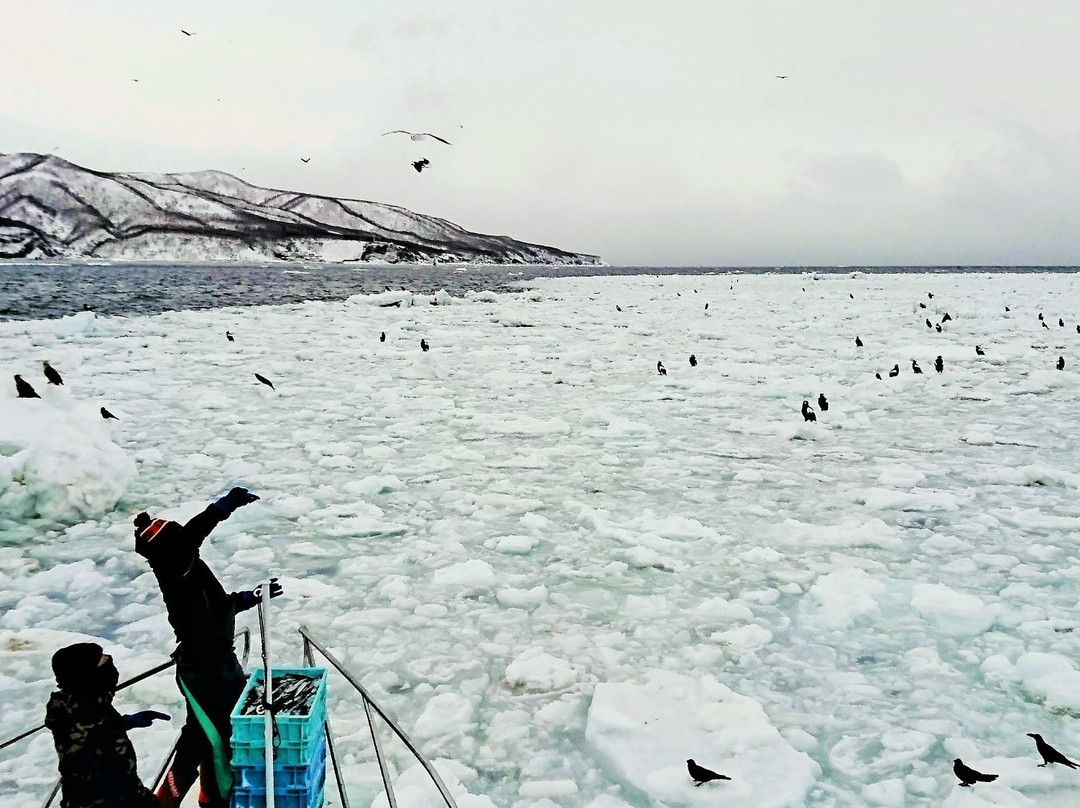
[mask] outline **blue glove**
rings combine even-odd
[[[171,720],[171,717],[167,714],[152,710],[145,710],[132,714],[120,716],[124,729],[139,728],[143,728],[150,727],[155,720]]]
[[[240,598],[240,605],[241,609],[247,609],[252,608],[258,604],[261,598],[263,584],[259,584],[255,589],[238,593]],[[270,599],[283,595],[283,589],[277,578],[270,578]]]
[[[230,515],[238,508],[258,500],[258,496],[241,487],[234,487],[228,493],[217,500],[212,505],[224,512],[226,516]]]

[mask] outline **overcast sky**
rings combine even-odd
[[[0,0],[5,29],[0,62],[0,152],[48,151],[94,169],[153,172],[222,169],[258,185],[396,204],[451,220],[469,229],[598,254],[611,263],[674,265],[1080,263],[1080,1],[910,0],[375,0],[122,2],[118,0]],[[382,132],[400,128],[439,133],[454,145],[420,144]],[[422,175],[408,164],[423,155],[432,163]]]

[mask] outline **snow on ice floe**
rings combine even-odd
[[[99,516],[113,508],[136,475],[136,463],[123,448],[113,441],[108,425],[93,406],[81,406],[67,397],[63,390],[46,390],[41,382],[43,399],[16,399],[0,392],[0,517],[23,520],[34,517],[70,524]]]
[[[757,701],[738,694],[709,675],[697,679],[664,671],[651,671],[644,684],[600,683],[595,688],[586,726],[586,738],[612,769],[616,777],[661,804],[695,806],[724,804],[779,808],[801,804],[822,772],[817,763],[782,737]],[[695,787],[687,772],[687,758],[733,779]]]

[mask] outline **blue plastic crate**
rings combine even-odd
[[[301,674],[318,680],[316,694],[307,715],[278,714],[274,718],[278,736],[274,753],[275,764],[291,766],[305,766],[310,763],[324,734],[327,712],[327,676],[325,668],[275,668],[272,675]],[[232,733],[232,766],[265,766],[265,715],[240,715],[251,690],[263,681],[264,673],[263,668],[256,668],[231,713]]]
[[[275,791],[286,789],[309,788],[310,783],[325,783],[327,749],[325,739],[321,737],[310,763],[300,766],[295,766],[278,763],[274,765],[274,777]],[[233,766],[234,786],[238,788],[252,789],[265,792],[265,765],[254,765]]]
[[[325,800],[325,790],[321,787],[315,794],[299,790],[283,794],[275,794],[275,808],[323,808]],[[259,792],[249,789],[234,789],[230,808],[266,808],[266,796],[265,789]]]

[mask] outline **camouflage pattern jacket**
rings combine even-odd
[[[52,733],[59,760],[62,793],[61,808],[159,808],[160,804],[152,792],[144,786],[138,776],[136,754],[124,727],[122,718],[112,705],[112,695],[75,695],[56,690],[47,703],[45,723]]]

